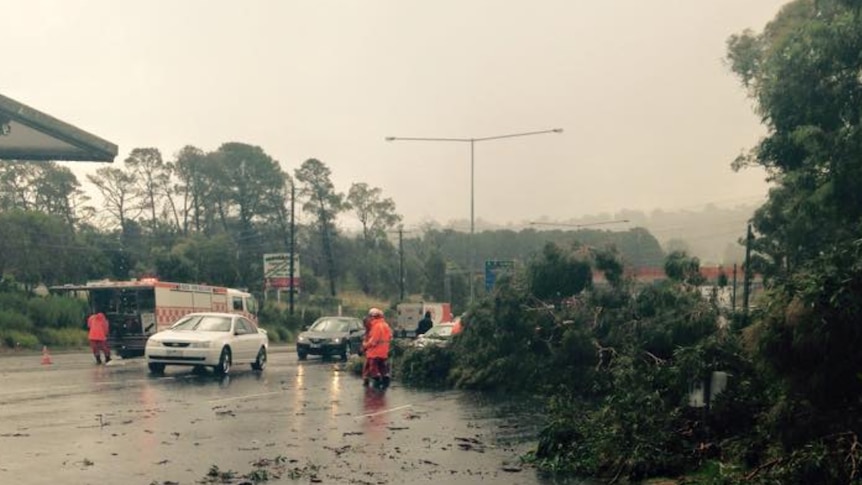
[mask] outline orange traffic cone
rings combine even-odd
[[[48,350],[47,346],[43,346],[41,364],[44,365],[49,365],[53,364],[51,356]]]

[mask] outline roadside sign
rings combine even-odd
[[[299,281],[300,269],[298,255],[295,255],[294,262],[293,281],[291,281],[290,274],[290,253],[269,253],[263,255],[263,265],[265,286],[269,288],[299,288]]]
[[[512,260],[485,260],[485,288],[488,292],[492,291],[499,276],[507,274],[511,274],[514,270],[515,262]]]

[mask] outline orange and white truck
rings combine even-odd
[[[397,305],[397,321],[396,328],[402,332],[401,335],[413,336],[419,322],[424,316],[425,312],[431,312],[431,318],[435,325],[441,323],[450,322],[453,320],[453,316],[450,303],[430,302],[424,302],[420,303],[401,303]]]
[[[73,295],[88,300],[90,312],[103,312],[108,319],[110,327],[109,344],[114,351],[124,358],[143,355],[147,339],[154,333],[168,327],[184,315],[195,312],[225,312],[242,314],[257,324],[257,302],[250,293],[232,288],[195,284],[165,282],[151,277],[126,281],[105,280],[89,282],[83,285],[67,285],[51,287],[53,293]]]

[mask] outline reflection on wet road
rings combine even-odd
[[[54,355],[54,365],[39,366],[39,356],[0,357],[0,483],[55,484],[171,483],[196,484],[214,469],[230,477],[265,469],[269,483],[307,482],[376,484],[416,483],[443,480],[447,483],[544,483],[533,470],[518,466],[518,456],[529,448],[529,441],[535,437],[536,425],[520,408],[508,409],[495,400],[457,392],[424,392],[402,388],[396,380],[386,392],[362,387],[360,379],[342,370],[339,363],[311,359],[299,363],[287,348],[272,352],[265,373],[235,366],[231,376],[219,379],[210,372],[168,367],[163,376],[150,376],[142,359],[118,360],[107,366],[95,366],[85,353]]]

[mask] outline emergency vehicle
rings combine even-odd
[[[402,331],[404,335],[413,336],[420,320],[424,317],[425,312],[430,312],[432,321],[435,325],[441,323],[452,322],[453,316],[450,303],[434,302],[423,302],[421,303],[402,303],[397,305],[397,328]]]
[[[241,314],[257,324],[257,302],[250,293],[232,288],[193,284],[166,282],[153,278],[144,278],[139,280],[121,281],[106,280],[89,282],[84,285],[67,285],[51,287],[52,293],[67,294],[87,299],[91,313],[101,312],[105,314],[110,324],[109,346],[123,358],[142,356],[149,336],[168,327],[185,315],[194,312],[224,312]]]

